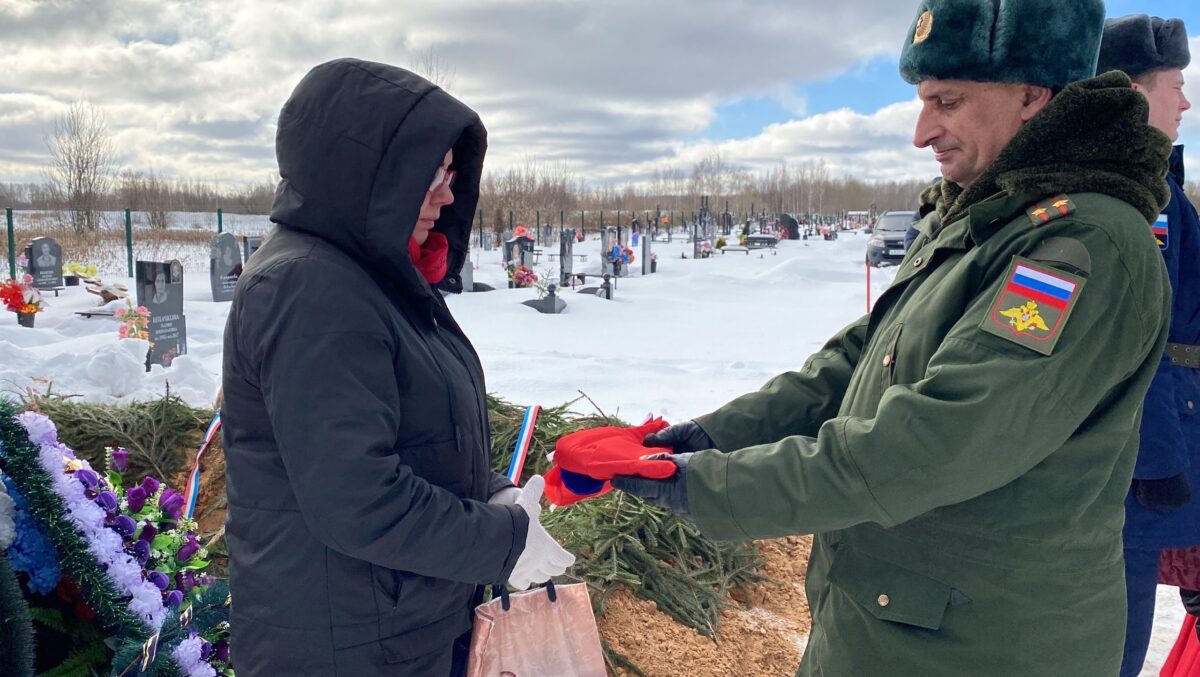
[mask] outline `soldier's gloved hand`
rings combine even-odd
[[[686,469],[692,453],[674,454],[660,453],[643,457],[655,460],[669,460],[676,464],[677,469],[674,475],[664,480],[657,480],[633,476],[616,476],[611,481],[614,488],[636,496],[654,505],[671,511],[683,519],[691,519],[686,486]]]
[[[701,427],[693,421],[689,420],[668,427],[655,433],[651,433],[644,438],[643,445],[650,447],[665,447],[673,449],[675,454],[689,453],[716,448],[715,443]]]
[[[1183,589],[1181,587],[1180,592],[1181,600],[1186,612],[1192,615],[1200,616],[1200,591]],[[1200,627],[1196,630],[1200,634]]]
[[[1149,508],[1163,510],[1171,510],[1176,509],[1188,503],[1191,499],[1191,490],[1186,476],[1182,473],[1169,478],[1150,480],[1133,479],[1133,490],[1136,500],[1144,506]]]

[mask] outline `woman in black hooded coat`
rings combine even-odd
[[[224,339],[223,419],[228,481],[227,538],[231,563],[233,661],[239,675],[448,675],[461,671],[474,606],[482,585],[510,580],[516,567],[521,581],[562,572],[571,560],[515,500],[520,491],[491,470],[484,381],[479,359],[433,285],[454,286],[466,255],[486,144],[486,131],[474,112],[426,80],[396,67],[342,58],[316,67],[300,82],[279,115],[276,145],[281,177],[272,212],[275,230],[245,266],[230,312]]]

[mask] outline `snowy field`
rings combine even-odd
[[[656,243],[658,274],[619,279],[613,302],[565,290],[566,310],[562,315],[543,315],[519,302],[537,297],[533,289],[507,290],[499,251],[474,252],[475,280],[497,287],[496,291],[450,297],[449,306],[478,350],[487,374],[488,390],[516,404],[558,405],[586,394],[602,411],[636,422],[653,413],[673,422],[704,414],[736,396],[755,389],[777,373],[797,367],[832,334],[865,312],[867,287],[863,260],[867,236],[845,232],[838,241],[782,242],[777,252],[732,253],[694,261],[689,243]],[[159,397],[167,386],[193,404],[211,406],[220,381],[222,334],[229,303],[212,303],[207,273],[185,273],[185,311],[188,329],[188,355],[177,358],[168,370],[156,365],[149,374],[144,371],[145,342],[117,339],[117,320],[79,317],[75,312],[96,307],[98,298],[75,286],[47,299],[48,309],[36,317],[36,329],[18,328],[15,315],[0,315],[0,393],[53,390],[95,401],[122,402]],[[1156,675],[1182,623],[1182,610],[1175,588],[1160,588],[1158,617],[1144,675]],[[596,272],[599,266],[599,242],[577,244],[574,252],[588,254],[588,261],[575,266],[578,272]],[[885,289],[894,272],[874,270],[872,299]],[[542,257],[534,271],[556,277],[557,265]],[[592,404],[583,399],[572,407],[578,412],[592,412]],[[134,287],[132,279],[106,276],[104,280]]]

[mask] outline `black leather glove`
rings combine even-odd
[[[1180,592],[1181,600],[1186,611],[1190,614],[1200,616],[1200,591],[1183,589],[1181,587]],[[1200,632],[1200,627],[1197,631]]]
[[[676,454],[691,453],[704,450],[717,448],[715,443],[701,427],[693,421],[689,420],[678,424],[672,425],[658,432],[647,435],[643,441],[643,446],[672,448]]]
[[[1171,478],[1151,480],[1133,479],[1133,490],[1136,500],[1145,507],[1161,510],[1174,510],[1188,503],[1191,499],[1191,492],[1189,484],[1185,475],[1181,473]]]
[[[686,485],[686,469],[692,453],[674,454],[659,453],[644,458],[659,460],[664,459],[674,462],[677,467],[675,474],[665,480],[658,480],[633,476],[617,476],[612,479],[612,487],[638,497],[649,503],[671,511],[683,519],[690,519],[690,513]]]

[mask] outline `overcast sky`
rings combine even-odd
[[[449,77],[448,90],[480,113],[489,131],[488,169],[504,169],[528,160],[557,162],[593,184],[644,179],[656,169],[679,168],[689,173],[694,162],[718,148],[729,162],[756,169],[823,158],[834,174],[873,179],[922,178],[938,172],[930,151],[911,147],[911,134],[917,111],[913,87],[900,80],[895,62],[918,3],[910,0],[441,0],[291,0],[287,2],[207,0],[0,0],[0,181],[40,181],[48,158],[43,136],[70,102],[84,98],[102,109],[113,132],[122,167],[170,176],[228,183],[276,179],[273,144],[277,112],[298,80],[315,64],[349,55],[409,67],[431,49]],[[1110,16],[1139,12],[1185,18],[1194,54],[1200,54],[1200,11],[1193,0],[1109,1]],[[1200,107],[1185,115],[1182,142],[1200,141]],[[1189,97],[1200,105],[1200,65],[1186,71]]]

